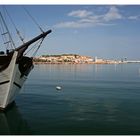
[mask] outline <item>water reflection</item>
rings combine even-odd
[[[9,109],[4,112],[0,112],[0,134],[3,135],[18,135],[23,134],[21,135],[26,134],[24,135],[29,134],[30,134],[30,130],[25,120],[23,120],[23,119],[18,109],[18,108],[15,103],[9,108]]]

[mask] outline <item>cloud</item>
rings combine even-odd
[[[109,26],[116,25],[113,22],[113,21],[118,20],[125,20],[123,19],[135,20],[140,18],[140,16],[132,16],[126,17],[120,13],[120,12],[118,8],[114,6],[110,6],[108,10],[105,14],[96,14],[92,12],[94,11],[82,10],[78,10],[72,11],[67,14],[67,16],[73,17],[74,19],[70,21],[65,21],[58,23],[55,25],[54,26],[54,27],[59,28],[84,28],[98,26]]]
[[[55,27],[60,28],[79,28],[86,27],[90,27],[93,25],[91,23],[87,22],[81,22],[80,20],[78,21],[74,21],[62,22],[56,25],[55,26]]]
[[[92,13],[91,11],[83,10],[75,10],[77,11],[73,11],[69,13],[68,12],[68,16],[71,16],[80,18],[84,18],[89,16],[93,14]]]
[[[110,7],[109,11],[105,14],[104,19],[106,21],[112,21],[113,20],[122,19],[123,17],[119,12],[119,11],[115,6],[111,6],[113,7]]]
[[[138,15],[134,16],[129,16],[128,19],[132,20],[136,20],[140,19],[140,16]]]

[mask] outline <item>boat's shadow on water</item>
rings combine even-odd
[[[0,111],[0,135],[27,135],[31,134],[30,128],[29,127],[27,123],[22,117],[18,109],[18,108],[14,102],[6,111]]]

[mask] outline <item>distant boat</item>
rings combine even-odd
[[[44,39],[50,32],[51,34],[51,30],[47,30],[49,31],[44,32],[30,40],[24,43],[18,47],[14,49],[10,50],[8,50],[5,52],[1,51],[0,54],[0,109],[4,109],[10,104],[14,101],[15,97],[19,92],[27,78],[28,75],[33,68],[33,59],[34,58],[25,56],[24,53],[28,48],[29,46],[40,39]],[[1,13],[0,12],[1,20],[5,25],[5,22]],[[6,31],[8,32],[4,32],[2,35],[8,34],[10,32]],[[7,26],[6,29],[8,30]],[[12,41],[11,39],[10,41]]]

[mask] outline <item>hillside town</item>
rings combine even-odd
[[[38,64],[65,64],[63,63],[72,64],[114,64],[127,63],[127,60],[126,59],[122,60],[113,60],[103,59],[95,57],[93,58],[88,56],[84,56],[75,54],[62,54],[60,55],[43,55],[39,57],[34,58],[34,63],[36,64],[40,63]]]

